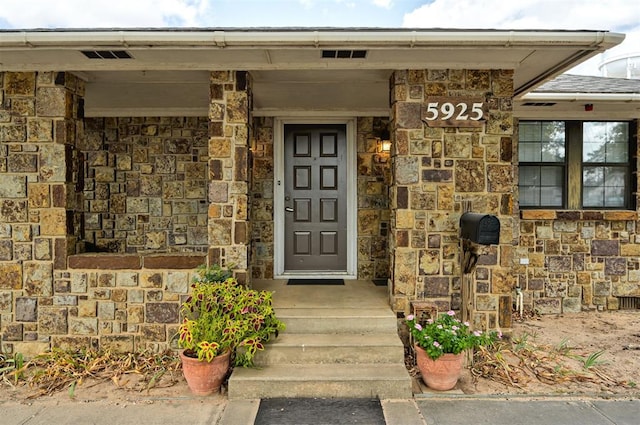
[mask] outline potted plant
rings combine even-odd
[[[284,329],[284,324],[277,319],[272,304],[272,293],[268,291],[257,291],[244,286],[218,266],[199,268],[191,286],[191,293],[182,304],[181,311],[183,319],[178,332],[178,345],[184,349],[180,354],[183,364],[183,372],[190,388],[196,394],[205,395],[217,392],[228,371],[230,366],[252,366],[254,356],[273,335]],[[202,375],[199,384],[194,373]]]
[[[461,374],[463,363],[463,351],[489,345],[501,337],[500,333],[495,331],[483,332],[478,330],[472,331],[468,322],[462,322],[456,318],[454,311],[449,311],[434,319],[428,319],[424,325],[418,323],[413,315],[407,316],[407,323],[411,334],[413,338],[417,365],[423,380],[430,388],[437,390],[449,390],[455,386]]]

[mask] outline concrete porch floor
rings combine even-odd
[[[252,280],[252,288],[259,290],[268,290],[274,292],[273,301],[274,308],[316,308],[355,309],[388,308],[392,314],[388,299],[388,286],[376,286],[371,280],[345,280],[345,285],[287,285],[287,280]]]

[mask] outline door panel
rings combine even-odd
[[[347,271],[347,215],[346,124],[287,124],[284,128],[284,165],[285,245],[284,266],[285,272],[306,271]]]

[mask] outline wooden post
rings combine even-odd
[[[461,290],[461,316],[463,322],[466,321],[471,322],[471,318],[473,313],[473,309],[474,301],[471,275],[466,273],[467,261],[468,261],[467,254],[468,254],[467,250],[471,249],[470,243],[460,237],[459,240],[460,250],[459,254],[460,260]],[[471,211],[472,205],[471,201],[466,200],[462,202],[462,214]]]

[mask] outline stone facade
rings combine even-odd
[[[192,271],[202,263],[234,264],[236,277],[245,282],[249,265],[249,215],[248,200],[250,80],[245,72],[211,72],[209,117],[156,117],[83,118],[83,83],[70,73],[0,73],[0,311],[1,351],[23,353],[29,357],[50,347],[88,346],[129,351],[141,348],[163,349],[170,345],[177,327],[181,296],[187,294]],[[111,253],[81,254],[93,250]]]
[[[54,292],[54,270],[65,270],[67,255],[74,253],[80,224],[81,212],[77,141],[83,138],[82,101],[84,83],[71,74],[48,72],[0,72],[0,305],[0,328],[2,332],[2,349],[12,351],[14,342],[29,341],[31,347],[43,348],[49,346],[50,335],[63,331],[65,320],[64,312],[57,310]],[[48,310],[38,315],[40,308]]]
[[[252,232],[251,236],[252,258],[252,277],[259,279],[272,279],[274,275],[274,190],[273,186],[274,176],[274,119],[269,117],[255,119],[253,128],[252,147],[253,166],[251,171],[252,175],[251,198],[251,214]]]
[[[461,249],[459,239],[459,220],[465,203],[470,204],[472,211],[497,215],[501,223],[500,245],[491,247],[478,261],[478,268],[472,284],[473,322],[478,328],[509,327],[511,310],[511,290],[515,281],[510,273],[514,234],[514,200],[512,195],[517,158],[513,145],[514,121],[512,111],[512,72],[507,70],[412,70],[395,72],[392,78],[392,137],[391,238],[392,284],[390,291],[394,310],[408,313],[413,300],[431,300],[442,311],[461,308]],[[475,128],[447,128],[429,127],[421,119],[421,107],[431,96],[480,96],[486,99],[489,112],[484,126]],[[503,314],[499,316],[500,306],[507,306]]]
[[[389,260],[389,232],[390,228],[389,189],[391,182],[390,153],[381,150],[381,135],[388,134],[389,119],[377,117],[373,118],[362,118],[357,119],[357,145],[358,167],[357,171],[358,235],[358,279],[369,280],[373,279],[386,281],[390,277]]]
[[[208,215],[207,192],[208,166],[208,121],[206,117],[142,117],[138,118],[90,118],[85,120],[85,137],[79,146],[84,158],[83,211],[83,233],[81,238],[86,245],[82,251],[99,251],[119,253],[148,252],[206,252],[208,244],[207,223]]]
[[[251,130],[251,120],[249,108],[251,104],[251,82],[247,72],[218,71],[211,73],[210,86],[209,125],[209,191],[208,222],[209,264],[234,265],[234,274],[239,281],[244,282],[248,279],[251,228],[249,219],[250,215],[249,203],[250,153],[249,147]]]
[[[77,262],[78,269],[72,265],[67,271],[55,273],[55,281],[51,296],[45,297],[24,292],[15,296],[14,320],[3,328],[3,350],[20,352],[30,357],[51,346],[66,349],[77,347],[87,347],[107,349],[115,351],[134,351],[140,349],[162,350],[170,346],[175,347],[175,337],[179,320],[179,310],[182,297],[187,294],[194,267],[206,260],[204,255],[190,257],[162,257],[163,266],[159,267],[153,256],[143,257],[136,255],[125,256],[114,254],[94,256],[71,256],[69,262]]]
[[[273,278],[274,118],[251,116],[251,78],[246,72],[217,71],[210,74],[208,117],[151,117],[83,118],[83,82],[70,74],[49,72],[0,72],[0,350],[32,355],[48,348],[82,346],[128,351],[143,348],[161,349],[173,346],[181,299],[187,294],[193,269],[203,263],[233,265],[239,281]],[[391,81],[390,118],[362,117],[357,118],[357,272],[360,279],[387,279],[392,308],[401,315],[410,311],[413,300],[429,300],[442,311],[463,307],[462,289],[469,282],[472,319],[477,328],[509,327],[515,287],[523,288],[526,305],[541,313],[620,308],[619,297],[640,297],[640,237],[637,230],[637,211],[575,211],[517,210],[517,137],[512,109],[512,72],[508,70],[411,70],[394,72]],[[422,107],[433,96],[483,97],[488,105],[485,124],[474,128],[433,128],[421,120]],[[483,249],[473,274],[462,275],[459,217],[467,209],[497,215],[501,224],[500,244]],[[391,153],[381,152],[379,143],[388,131],[393,144]],[[520,265],[520,258],[529,258],[529,266]]]
[[[640,297],[640,238],[637,232],[637,213],[633,211],[553,211],[528,210],[521,211],[520,238],[517,255],[530,260],[527,266],[518,266],[518,283],[524,293],[524,306],[542,314],[558,314],[564,312],[578,312],[586,309],[615,310],[619,308],[619,297]]]

